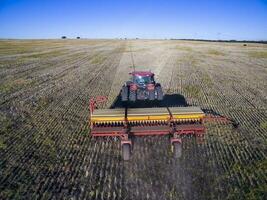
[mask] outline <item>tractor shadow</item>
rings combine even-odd
[[[126,102],[122,102],[121,99],[120,95],[118,95],[110,107],[110,109],[119,108],[126,108],[124,107],[133,108],[144,108],[163,107],[185,107],[190,106],[187,102],[184,96],[180,94],[165,94],[163,100],[161,101],[152,101],[144,100],[146,101]],[[224,117],[224,116],[217,112],[211,109],[202,109],[206,114],[210,114],[214,116]],[[240,124],[233,119],[228,118],[228,120],[230,120],[234,128],[238,128]]]
[[[120,95],[117,96],[115,100],[110,107],[111,109],[118,108],[130,107],[133,108],[142,108],[161,107],[183,107],[188,106],[188,104],[184,96],[180,94],[165,94],[163,100],[161,101],[152,101],[144,100],[146,101],[127,102],[122,102],[121,99]]]

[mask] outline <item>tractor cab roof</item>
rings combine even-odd
[[[133,71],[135,72],[131,72],[130,75],[135,76],[155,76],[153,75],[155,74],[150,71]]]

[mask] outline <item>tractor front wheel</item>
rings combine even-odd
[[[122,155],[124,161],[125,159],[125,161],[130,159],[130,144],[123,144],[122,147]]]

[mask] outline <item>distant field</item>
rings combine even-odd
[[[0,199],[145,199],[264,199],[267,189],[267,143],[267,44],[249,43],[245,46],[241,43],[192,42],[188,41],[159,40],[0,40]],[[88,131],[88,103],[90,98],[99,95],[108,96],[108,101],[104,107],[109,108],[114,102],[119,94],[122,85],[128,78],[128,74],[132,65],[131,52],[136,66],[141,70],[151,70],[156,73],[156,78],[163,86],[165,94],[181,94],[189,105],[196,105],[234,119],[240,126],[234,130],[230,125],[208,124],[204,142],[199,144],[194,138],[184,140],[182,158],[176,161],[171,157],[168,137],[146,137],[136,138],[134,142],[134,152],[129,162],[122,162],[119,142],[107,139],[95,139],[90,137]]]

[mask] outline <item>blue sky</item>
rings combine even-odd
[[[133,38],[137,37],[142,38],[190,38],[213,39],[263,40],[267,40],[267,0],[131,0],[67,0],[0,0],[0,38],[58,38],[65,34],[68,37],[74,37],[79,36],[89,38],[117,38],[124,37]]]

